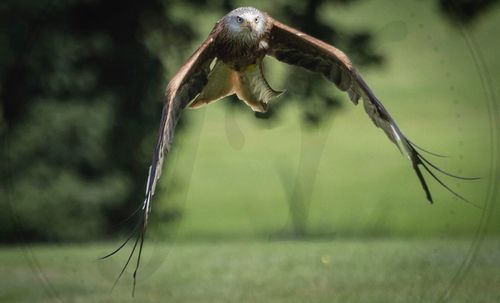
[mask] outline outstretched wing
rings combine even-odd
[[[309,70],[323,74],[328,80],[332,82],[341,90],[347,92],[353,103],[357,105],[359,98],[363,100],[365,110],[375,125],[383,130],[390,140],[409,158],[429,201],[433,202],[431,193],[420,169],[422,167],[437,181],[449,191],[466,202],[471,203],[449,187],[435,175],[431,168],[452,177],[463,179],[478,179],[476,178],[464,178],[447,173],[430,162],[419,153],[417,149],[425,151],[414,144],[403,134],[391,116],[369,87],[344,53],[338,49],[324,42],[290,27],[269,17],[272,26],[270,30],[268,54],[283,62],[302,67]]]
[[[168,84],[166,91],[166,100],[163,108],[157,143],[152,158],[147,181],[146,188],[145,198],[141,207],[135,211],[140,217],[134,230],[128,239],[114,251],[101,258],[106,258],[113,255],[123,248],[134,235],[137,236],[131,252],[115,283],[115,286],[130,262],[138,245],[139,247],[135,269],[133,275],[134,280],[133,293],[134,295],[137,271],[139,267],[144,237],[148,222],[149,215],[151,211],[151,201],[154,194],[157,182],[161,174],[163,161],[171,146],[174,134],[174,130],[183,109],[200,93],[207,82],[207,78],[210,71],[210,65],[215,57],[214,41],[217,34],[217,26],[209,36],[180,69]]]

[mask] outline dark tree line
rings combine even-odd
[[[171,13],[178,4],[189,5],[193,11],[206,7],[222,15],[235,6],[231,0],[225,0],[213,5],[204,0],[176,1],[135,1],[127,0],[118,2],[93,0],[51,1],[46,0],[20,1],[5,0],[0,5],[0,132],[1,146],[0,231],[3,242],[18,241],[20,234],[26,240],[72,240],[96,239],[117,232],[116,225],[137,207],[142,198],[146,172],[160,117],[166,74],[174,74],[174,70],[164,70],[157,53],[151,51],[144,40],[155,30],[168,42],[171,57],[186,58],[191,41],[201,41],[195,23],[189,16],[178,18]],[[324,40],[338,41],[338,46],[348,52],[357,64],[374,65],[383,63],[383,56],[372,49],[373,34],[370,30],[352,31],[337,24],[326,24],[317,17],[322,6],[334,2],[344,6],[356,0],[293,0],[271,12],[278,18]],[[288,79],[307,102],[302,103],[306,123],[317,125],[339,105],[338,101],[327,92],[321,83],[296,74]],[[445,16],[470,23],[496,1],[439,0],[439,5]],[[269,112],[258,117],[272,120],[280,103]],[[162,220],[171,221],[179,215],[176,211],[162,215]]]

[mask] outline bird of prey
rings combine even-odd
[[[432,203],[433,199],[421,170],[422,167],[439,183],[462,200],[468,201],[452,190],[435,175],[431,168],[452,177],[470,179],[456,176],[443,171],[424,158],[419,151],[427,152],[413,143],[405,136],[389,113],[357,71],[350,60],[343,52],[329,44],[299,31],[274,19],[266,13],[251,7],[240,7],[230,12],[218,21],[206,39],[172,78],[166,89],[165,101],[160,124],[157,144],[153,154],[147,182],[144,202],[137,211],[139,219],[134,231],[126,241],[114,251],[103,258],[109,257],[122,249],[131,238],[136,235],[135,243],[125,265],[119,275],[116,283],[128,265],[138,245],[139,247],[134,274],[134,290],[149,215],[151,211],[151,202],[162,168],[162,164],[172,145],[175,127],[184,108],[198,108],[227,96],[234,94],[254,111],[265,112],[271,100],[279,96],[283,93],[272,88],[266,80],[263,73],[263,57],[269,56],[288,64],[299,66],[313,72],[321,73],[341,90],[347,93],[351,101],[356,105],[361,98],[366,112],[376,126],[384,131],[390,141],[396,145],[402,153],[408,157],[428,200]]]

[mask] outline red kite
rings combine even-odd
[[[132,251],[115,284],[119,279],[128,265],[138,245],[139,249],[134,274],[134,288],[141,255],[145,232],[151,208],[151,202],[161,171],[164,158],[171,148],[176,124],[183,109],[187,107],[197,108],[225,97],[234,94],[254,111],[265,112],[271,100],[284,92],[273,89],[265,79],[262,68],[262,62],[265,55],[273,57],[282,62],[298,66],[322,74],[342,91],[346,92],[355,105],[361,99],[367,113],[375,125],[383,130],[388,137],[410,161],[428,200],[432,203],[432,196],[420,169],[424,168],[435,180],[456,196],[468,202],[439,179],[430,168],[450,176],[463,179],[476,179],[459,177],[445,172],[424,158],[416,149],[426,152],[410,141],[402,132],[394,120],[357,71],[347,56],[340,50],[326,43],[277,21],[267,14],[251,7],[241,7],[230,12],[217,22],[208,37],[180,69],[169,83],[166,90],[166,97],[161,120],[158,139],[149,171],[144,202],[139,212],[141,217],[132,235],[116,250],[103,258],[111,256],[123,248],[133,235],[137,235]]]

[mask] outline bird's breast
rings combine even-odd
[[[260,47],[259,43],[253,44],[223,43],[221,43],[217,48],[217,57],[221,60],[228,66],[234,70],[241,71],[254,64],[261,58],[265,55],[265,51]]]

